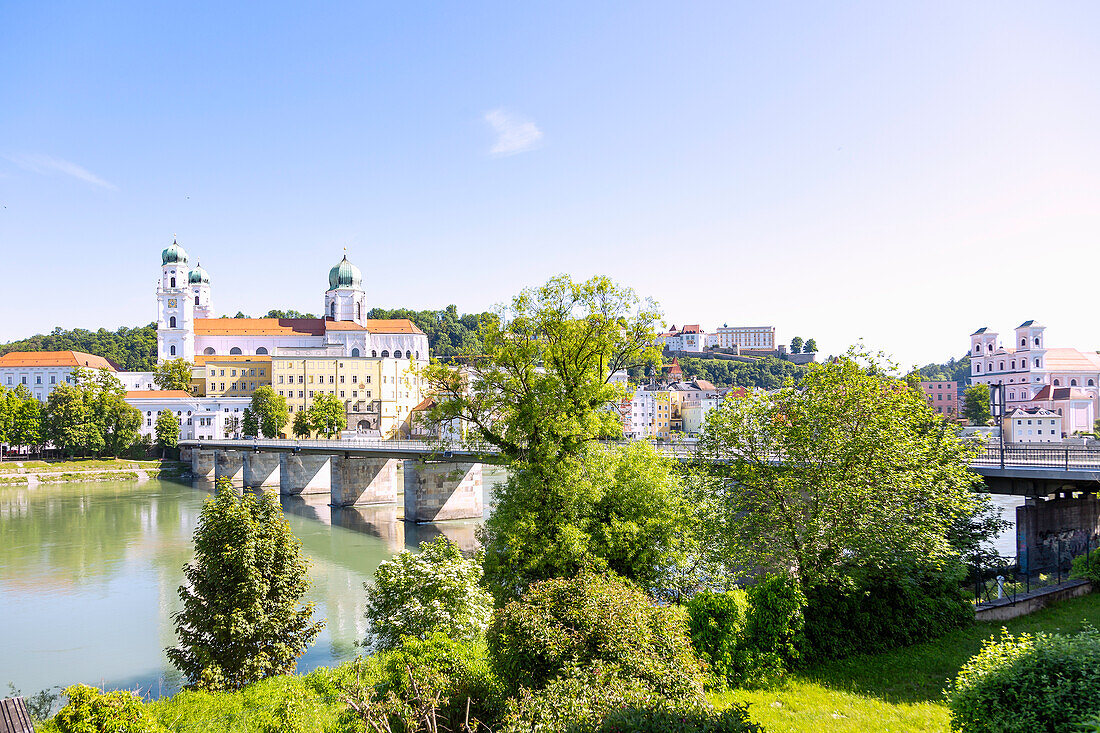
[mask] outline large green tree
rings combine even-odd
[[[192,385],[192,364],[183,358],[165,360],[157,365],[154,372],[154,383],[162,390],[179,390],[190,392]]]
[[[126,371],[151,371],[155,368],[157,359],[157,340],[155,324],[135,328],[123,327],[113,332],[102,328],[94,332],[82,329],[64,330],[58,327],[48,334],[41,334],[25,339],[0,345],[0,355],[13,351],[81,351],[106,358]]]
[[[32,396],[26,386],[19,385],[5,395],[5,410],[9,413],[7,441],[10,445],[19,446],[37,447],[45,441],[45,427],[42,406],[40,402]]]
[[[796,336],[791,339],[790,345],[790,350],[792,354],[798,354],[802,352],[804,344],[802,337]]]
[[[97,422],[93,409],[92,401],[78,384],[58,384],[52,390],[47,400],[45,422],[47,439],[66,456],[96,454],[105,447],[102,425]]]
[[[804,588],[830,580],[841,565],[884,567],[950,562],[957,554],[950,537],[960,518],[972,516],[981,506],[972,489],[977,479],[968,469],[970,450],[947,423],[937,418],[925,400],[869,357],[852,352],[834,363],[812,366],[798,388],[786,388],[775,393],[749,393],[727,397],[718,409],[709,414],[699,442],[699,456],[719,462],[701,462],[711,476],[711,504],[705,513],[711,517],[712,544],[720,546],[729,567],[793,574]]]
[[[250,412],[257,418],[260,432],[267,438],[274,438],[278,436],[285,426],[289,417],[287,401],[284,396],[276,394],[275,390],[269,386],[265,385],[256,389],[251,397]]]
[[[334,395],[323,393],[318,395],[308,409],[308,419],[313,432],[331,438],[339,435],[347,426],[346,405]]]
[[[964,393],[963,415],[972,425],[981,426],[988,425],[992,417],[990,406],[991,397],[989,386],[985,384],[974,384],[967,388]]]
[[[299,438],[308,438],[312,432],[312,425],[309,414],[305,409],[295,412],[292,424],[292,431],[295,436]]]
[[[175,448],[178,443],[180,432],[180,426],[177,416],[169,410],[165,409],[159,411],[154,425],[154,431],[156,439],[156,445],[162,450],[162,457],[165,455],[168,449]]]
[[[323,628],[323,622],[313,622],[313,603],[302,603],[309,586],[308,563],[275,497],[268,494],[236,493],[227,480],[219,481],[215,495],[205,501],[194,536],[195,558],[184,567],[186,582],[178,588],[184,606],[175,616],[178,645],[167,650],[168,659],[183,673],[189,687],[213,690],[236,689],[268,676],[292,673],[298,658]]]
[[[587,563],[611,564],[605,538],[594,537],[592,516],[614,479],[587,472],[584,456],[597,439],[621,437],[621,422],[616,408],[624,390],[610,378],[617,371],[658,361],[660,352],[652,345],[659,316],[655,304],[601,276],[579,283],[560,275],[542,286],[521,292],[496,318],[484,318],[480,332],[482,351],[461,368],[433,361],[423,374],[437,401],[426,419],[427,425],[464,424],[472,438],[498,447],[511,465],[509,481],[497,497],[497,507],[484,529],[486,583],[499,600],[514,596],[532,581],[572,573]]]

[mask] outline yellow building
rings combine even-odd
[[[272,382],[272,361],[270,356],[254,355],[215,356],[196,355],[193,376],[202,382],[200,395],[212,397],[251,397],[255,390],[262,386],[270,386]]]
[[[349,357],[316,348],[288,349],[271,357],[272,387],[278,395],[286,397],[292,421],[293,414],[309,408],[318,396],[325,394],[336,396],[346,405],[348,430],[388,438],[407,436],[410,432],[412,410],[423,401],[421,381],[413,372],[414,365],[426,365],[424,360],[366,357]],[[284,431],[289,435],[291,428],[289,422]]]

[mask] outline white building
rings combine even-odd
[[[72,373],[74,369],[79,368],[117,372],[113,364],[101,357],[77,351],[56,351],[52,352],[10,352],[0,357],[0,384],[9,390],[21,385],[25,386],[31,395],[44,403],[55,386],[64,383],[73,383]]]
[[[1013,443],[1062,443],[1061,419],[1055,412],[1042,408],[1018,408],[1011,411],[1006,418],[1009,425],[1008,438]]]
[[[156,440],[155,428],[157,417],[162,410],[167,410],[175,415],[180,426],[180,440],[195,439],[219,439],[238,437],[242,434],[243,411],[250,405],[250,397],[197,397],[180,390],[136,390],[126,392],[126,402],[140,411],[142,416],[140,432]]]
[[[154,380],[154,372],[117,372],[115,375],[122,384],[123,388],[129,391],[134,391],[143,390],[147,391],[159,389]]]
[[[738,348],[752,350],[775,350],[776,346],[775,330],[773,326],[730,326],[724,324],[708,336],[706,345],[716,348],[729,349]]]
[[[674,324],[669,331],[657,335],[656,341],[657,345],[666,348],[670,351],[702,352],[706,335],[698,324],[691,324],[678,329]]]
[[[718,407],[720,400],[716,395],[712,397],[693,397],[684,400],[680,407],[682,420],[683,432],[690,436],[696,436],[700,433],[708,413]]]
[[[629,439],[668,438],[670,433],[673,414],[671,393],[666,390],[654,390],[638,389],[621,405],[620,412],[622,416],[624,437]]]

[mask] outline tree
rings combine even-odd
[[[285,397],[277,394],[270,386],[265,385],[256,389],[253,394],[250,405],[250,411],[257,418],[260,432],[267,438],[274,438],[278,436],[288,421],[289,416],[287,402]]]
[[[874,358],[854,351],[833,363],[812,366],[798,389],[786,388],[774,394],[750,393],[728,397],[708,417],[699,442],[700,455],[721,458],[721,463],[705,463],[712,482],[712,541],[720,546],[729,566],[793,575],[804,589],[832,580],[841,566],[890,567],[952,561],[958,555],[949,538],[958,517],[969,516],[980,508],[971,490],[977,479],[968,469],[971,450],[920,396],[895,379]]]
[[[796,336],[791,339],[790,345],[790,352],[793,354],[797,354],[802,353],[804,343],[802,337]]]
[[[157,337],[155,323],[140,327],[123,327],[113,332],[102,329],[91,331],[80,329],[66,331],[56,327],[50,334],[41,334],[22,340],[0,345],[0,355],[13,351],[80,351],[103,357],[127,371],[153,371],[157,361]]]
[[[992,417],[990,406],[991,397],[989,386],[985,384],[974,384],[967,388],[964,393],[963,415],[972,425],[983,426],[988,425]]]
[[[301,602],[309,588],[308,563],[275,497],[247,492],[239,497],[226,479],[219,481],[215,496],[205,501],[194,536],[195,559],[184,567],[186,582],[178,588],[183,607],[175,616],[178,645],[167,650],[168,659],[184,674],[189,687],[213,690],[235,690],[262,678],[292,672],[297,660],[321,630],[325,622],[312,622],[314,604]]]
[[[162,450],[162,459],[169,448],[175,448],[178,443],[180,432],[180,427],[178,419],[170,410],[165,409],[158,412],[154,426],[157,446]]]
[[[10,445],[34,447],[41,445],[44,441],[46,432],[44,422],[41,403],[31,395],[26,386],[18,384],[15,389],[8,392],[6,398],[11,417],[7,439]]]
[[[312,431],[330,438],[337,436],[347,427],[346,405],[334,395],[321,392],[308,409],[308,419]]]
[[[816,353],[818,349],[815,339],[811,338],[806,340],[806,341],[802,348],[802,353]]]
[[[45,423],[46,427],[46,436],[53,445],[67,455],[97,453],[106,445],[100,426],[96,423],[84,390],[77,384],[57,384],[51,392],[47,400]]]
[[[223,426],[223,433],[226,438],[230,438],[239,434],[242,426],[241,418],[235,414],[230,417],[225,419]]]
[[[578,283],[564,275],[516,296],[508,309],[500,308],[497,318],[484,318],[480,331],[483,354],[471,356],[469,366],[461,368],[434,362],[423,372],[430,391],[438,396],[427,417],[427,424],[464,424],[477,439],[499,447],[511,468],[507,489],[497,497],[497,509],[485,526],[482,539],[486,549],[486,582],[499,600],[513,596],[533,580],[574,572],[580,559],[600,555],[583,542],[574,553],[567,546],[574,528],[590,529],[585,515],[603,495],[597,479],[585,473],[581,456],[595,440],[621,436],[621,421],[614,407],[623,395],[622,387],[610,381],[612,373],[659,360],[659,351],[653,346],[658,313],[652,301],[641,301],[634,292],[600,276]]]
[[[110,392],[103,395],[101,403],[105,425],[104,438],[104,451],[107,455],[120,456],[130,448],[138,439],[142,418],[141,412],[126,402],[122,396]]]
[[[259,422],[258,417],[254,414],[250,408],[245,408],[242,419],[241,424],[244,435],[254,437],[258,436],[259,432]]]
[[[192,364],[183,358],[177,358],[160,362],[154,370],[154,383],[162,390],[179,390],[190,392],[192,384]]]
[[[312,432],[312,425],[309,414],[304,410],[294,413],[294,418],[292,424],[292,431],[297,438],[308,438]]]
[[[433,632],[444,632],[450,639],[476,641],[487,627],[492,609],[492,597],[479,586],[482,572],[479,561],[464,558],[458,547],[443,535],[430,542],[421,542],[419,554],[403,551],[390,560],[382,562],[374,574],[373,582],[365,584],[367,595],[366,616],[370,622],[377,649],[389,649],[399,647],[403,635],[425,640]]]

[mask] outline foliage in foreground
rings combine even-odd
[[[129,691],[102,692],[96,688],[85,685],[76,685],[63,690],[69,701],[53,719],[53,724],[60,733],[161,733],[167,730],[150,712],[137,694]]]
[[[1040,633],[1014,636],[1003,630],[1001,638],[988,640],[979,653],[966,663],[946,692],[947,703],[951,711],[952,730],[964,733],[1029,733],[1070,731],[1090,717],[1100,713],[1100,633],[1091,627],[1074,636]]]
[[[1100,584],[1100,548],[1077,557],[1073,558],[1072,563],[1071,577],[1080,578],[1088,580],[1095,584]]]
[[[312,622],[313,604],[300,604],[310,584],[307,575],[308,564],[277,502],[270,495],[236,494],[228,480],[219,481],[215,496],[205,501],[195,533],[195,560],[184,567],[186,583],[178,589],[184,608],[175,615],[178,646],[167,650],[168,659],[184,674],[190,687],[215,690],[238,688],[267,676],[288,673],[323,626],[323,622]]]
[[[458,547],[443,535],[432,541],[420,543],[420,553],[403,551],[390,560],[381,563],[375,572],[373,582],[366,583],[367,599],[366,616],[370,622],[375,646],[382,649],[396,648],[404,637],[423,639],[434,632],[441,632],[456,640],[474,641],[480,638],[488,624],[492,609],[492,598],[479,584],[482,572],[479,561],[464,558]]]
[[[681,609],[655,605],[644,593],[627,583],[605,576],[583,573],[576,577],[547,580],[532,585],[521,599],[496,610],[486,637],[495,673],[515,691],[522,687],[540,689],[559,678],[594,669],[625,679],[637,680],[658,695],[681,700],[700,699],[699,665],[691,646],[685,619]]]

